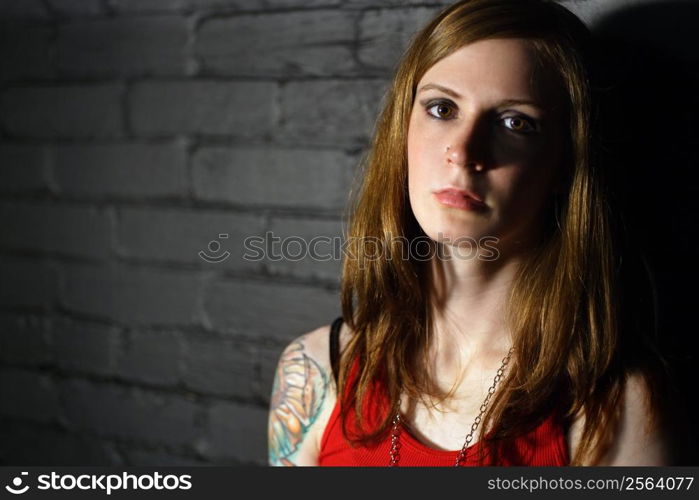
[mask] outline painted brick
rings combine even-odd
[[[137,13],[160,12],[189,12],[193,11],[202,12],[209,12],[237,10],[241,8],[259,8],[264,0],[108,0],[112,8],[119,13]]]
[[[66,85],[57,87],[31,88],[13,88],[3,92],[0,102],[0,117],[3,127],[12,135],[37,138],[108,138],[119,137],[122,133],[122,116],[120,104],[121,86],[117,84],[97,84],[93,85]]]
[[[109,214],[104,211],[90,207],[60,205],[44,202],[2,202],[0,206],[0,225],[4,229],[0,234],[0,248],[14,250],[28,250],[36,252],[54,252],[70,256],[101,259],[106,259],[111,253],[112,226]]]
[[[127,325],[198,325],[200,321],[199,303],[202,292],[203,275],[188,271],[155,269],[118,265],[108,267],[68,264],[62,266],[64,287],[62,291],[62,302],[65,308],[77,312]]]
[[[284,139],[306,145],[324,145],[336,147],[340,145],[360,145],[367,142],[378,114],[386,84],[381,81],[351,81],[330,80],[326,81],[308,81],[290,82],[282,88],[282,118],[279,136]]]
[[[266,263],[271,273],[313,279],[319,279],[333,282],[339,286],[342,260],[341,246],[342,242],[342,226],[340,220],[320,220],[305,218],[284,218],[272,218],[269,231],[272,235],[268,238],[272,252],[267,255]]]
[[[328,322],[328,318],[333,318],[339,316],[339,293],[312,286],[277,283],[264,283],[221,280],[212,283],[205,292],[205,310],[210,326],[219,331],[232,331],[241,335],[289,340]]]
[[[12,464],[16,466],[99,466],[122,465],[116,451],[112,445],[98,437],[87,435],[76,435],[33,423],[13,420],[4,422],[0,428],[0,462],[7,464]]]
[[[595,23],[603,19],[615,11],[619,10],[622,6],[631,9],[644,3],[646,4],[653,3],[646,0],[615,0],[611,1],[607,0],[561,0],[565,7],[590,26],[594,26]]]
[[[53,176],[57,189],[61,194],[85,197],[155,198],[162,197],[181,197],[187,194],[187,156],[186,145],[181,142],[158,144],[121,143],[117,144],[87,144],[56,146],[53,152]]]
[[[365,12],[360,22],[358,41],[358,58],[360,62],[368,66],[382,68],[388,72],[396,67],[401,54],[407,48],[410,37],[424,26],[433,17],[438,13],[441,8],[420,7],[418,8],[382,10],[372,10]]]
[[[297,7],[301,8],[308,7],[336,6],[341,4],[344,0],[264,0],[266,6],[275,8],[280,7],[286,8]]]
[[[48,189],[47,169],[48,149],[42,146],[35,146],[4,144],[0,146],[0,193],[29,193]]]
[[[341,151],[331,150],[275,148],[229,148],[211,147],[198,150],[193,156],[192,177],[194,195],[200,199],[210,201],[223,201],[246,205],[292,207],[306,207],[341,210],[345,206],[357,158]]]
[[[173,386],[177,384],[180,378],[181,366],[183,355],[183,348],[181,334],[175,331],[155,331],[133,330],[125,333],[125,347],[118,355],[116,367],[116,373],[123,378],[149,384],[168,385]]]
[[[45,20],[49,18],[49,14],[41,0],[4,0],[0,2],[0,19],[8,18],[13,19],[36,19]]]
[[[0,317],[0,360],[5,363],[30,366],[48,362],[52,356],[45,322],[38,318],[7,313],[2,313]]]
[[[188,38],[187,20],[179,16],[162,16],[158,17],[136,18],[132,17],[90,20],[70,23],[61,26],[58,31],[57,50],[57,62],[59,71],[63,74],[73,76],[97,76],[176,75],[185,74],[189,71],[187,50]]]
[[[229,339],[211,339],[189,336],[186,340],[186,354],[184,360],[184,368],[183,381],[193,391],[229,397],[252,398],[252,382],[255,374],[254,369],[254,353],[249,345]]]
[[[139,440],[146,443],[182,446],[191,443],[199,434],[195,421],[199,411],[196,404],[182,396],[173,394],[164,394],[132,388],[120,387],[110,384],[94,383],[79,379],[67,379],[60,384],[61,398],[64,402],[67,424],[71,429],[98,433],[99,435]]]
[[[7,81],[36,78],[50,78],[53,73],[53,64],[51,60],[51,46],[52,28],[46,25],[9,20],[0,18],[0,80]]]
[[[0,367],[0,400],[2,404],[0,408],[0,414],[5,417],[22,418],[39,422],[51,422],[59,418],[61,411],[58,397],[51,379],[47,376],[30,370]]]
[[[107,0],[109,7],[119,14],[126,13],[130,14],[135,13],[139,14],[143,13],[162,12],[180,12],[190,10],[192,6],[192,0]]]
[[[264,226],[264,218],[256,215],[238,214],[208,210],[158,209],[122,209],[119,213],[119,221],[117,235],[120,255],[141,259],[184,263],[201,265],[210,268],[245,269],[252,270],[260,268],[262,264],[242,259],[245,238],[262,235]]]
[[[9,257],[5,256],[0,262],[0,306],[8,308],[29,308],[46,310],[54,304],[57,296],[57,275],[54,267],[41,259]]]
[[[124,452],[127,464],[131,466],[144,466],[155,467],[170,466],[183,467],[206,466],[211,464],[196,459],[170,454],[164,451],[140,449],[132,449],[129,447],[120,447],[125,448]]]
[[[201,441],[198,447],[200,452],[208,458],[224,462],[235,461],[261,465],[265,463],[267,452],[267,409],[258,407],[225,402],[220,402],[211,406],[209,410],[209,435]]]
[[[200,58],[207,73],[230,75],[270,75],[281,76],[312,75],[317,76],[350,74],[356,72],[352,50],[354,38],[354,13],[343,11],[315,11],[309,12],[287,12],[275,14],[243,15],[226,18],[212,18],[201,26],[196,44],[196,53]],[[254,52],[250,50],[251,43],[255,48]]]
[[[144,136],[166,136],[180,134],[195,134],[226,135],[244,138],[264,136],[270,132],[275,119],[273,104],[276,98],[277,89],[276,84],[265,82],[227,82],[205,81],[188,82],[184,81],[145,82],[134,85],[129,95],[129,103],[132,128],[136,134]]]
[[[373,7],[373,8],[386,6],[395,7],[401,7],[415,4],[422,5],[429,3],[422,0],[344,0],[344,3],[349,6],[366,7]],[[441,4],[448,5],[454,3],[453,1],[433,0],[429,4]]]
[[[295,7],[304,8],[311,7],[334,6],[339,5],[343,0],[108,0],[112,8],[119,13],[144,12],[188,12],[195,11],[199,13],[223,13],[274,8],[290,8]]]
[[[115,357],[119,342],[119,331],[115,328],[65,320],[57,320],[52,325],[51,332],[52,346],[55,364],[63,369],[101,375],[111,375],[114,371]]]
[[[70,18],[74,17],[103,15],[107,12],[104,3],[100,0],[46,0],[48,6],[55,16]]]

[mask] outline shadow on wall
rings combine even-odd
[[[613,187],[629,238],[644,256],[657,288],[657,334],[672,373],[677,405],[674,428],[678,428],[678,464],[697,465],[697,428],[691,422],[698,422],[697,391],[692,370],[697,364],[697,339],[693,284],[699,281],[696,253],[699,213],[695,201],[699,190],[697,149],[699,145],[698,104],[699,54],[693,39],[699,14],[699,5],[679,2],[665,2],[624,8],[606,15],[591,24],[600,48],[601,64],[597,88],[601,103],[600,140],[604,162],[608,162]],[[624,297],[631,314],[642,315],[652,308],[653,300],[639,299],[636,288],[627,287]]]

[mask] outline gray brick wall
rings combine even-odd
[[[407,0],[0,0],[0,381],[0,465],[118,464],[131,465],[264,464],[266,455],[266,414],[274,367],[282,349],[290,339],[332,320],[339,312],[339,261],[243,259],[243,239],[269,232],[282,238],[340,237],[342,230],[342,211],[357,161],[365,148],[392,68],[412,33],[447,2]],[[597,14],[601,4],[629,4],[626,0],[569,2],[577,12]],[[231,253],[222,263],[207,262],[198,253]]]

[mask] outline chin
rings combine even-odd
[[[438,242],[447,244],[451,242],[466,241],[477,241],[482,237],[488,235],[484,230],[484,221],[473,218],[473,213],[452,209],[446,209],[438,204],[434,206],[431,202],[428,207],[418,207],[418,210],[413,210],[413,215],[424,233],[432,240]]]
[[[452,246],[460,242],[467,245],[471,243],[476,242],[483,236],[480,231],[469,231],[461,225],[460,227],[455,227],[452,225],[444,225],[442,226],[433,226],[429,231],[425,231],[428,237],[434,241],[444,244]]]

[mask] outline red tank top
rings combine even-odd
[[[509,466],[564,466],[569,464],[569,454],[567,449],[565,428],[561,419],[557,418],[557,414],[552,414],[527,434],[514,439],[507,447],[501,450],[498,461],[494,462],[478,441],[469,447],[465,458],[461,463],[465,466],[477,465],[477,454],[485,453],[484,465]],[[383,440],[373,447],[352,447],[343,436],[340,415],[340,406],[338,398],[322,437],[318,461],[319,466],[389,466],[391,438],[388,433]],[[434,449],[420,442],[403,426],[400,432],[400,466],[453,466],[460,450],[451,451]],[[368,423],[376,423],[379,416],[384,416],[388,405],[382,402],[375,387],[366,400],[364,415]],[[348,416],[351,430],[354,420],[354,410],[352,407]],[[351,374],[356,373],[357,363],[351,368]]]

